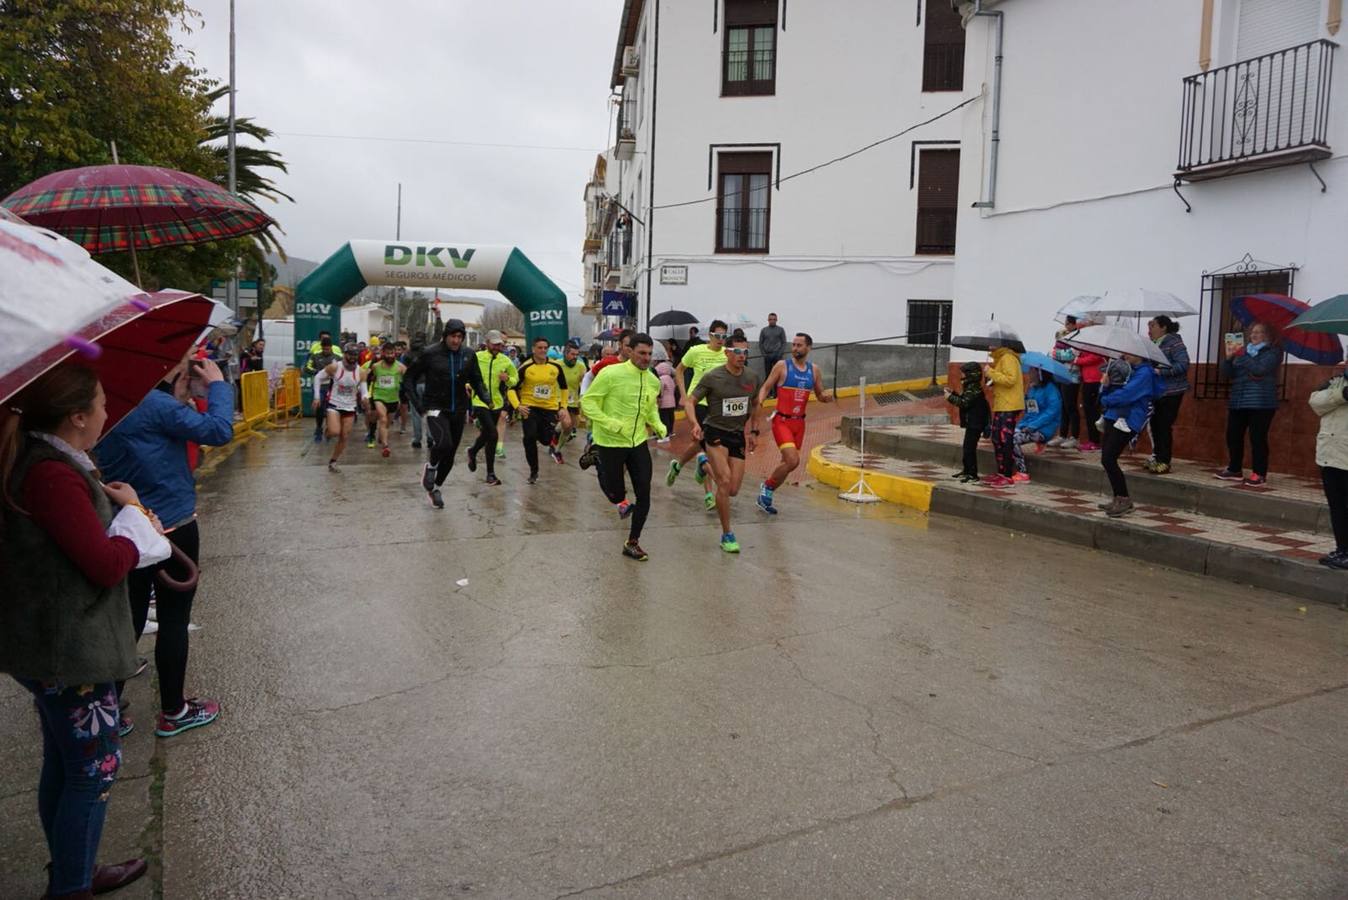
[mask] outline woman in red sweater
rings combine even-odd
[[[114,681],[132,675],[136,666],[136,648],[126,590],[126,578],[131,569],[163,559],[169,548],[152,517],[140,507],[134,490],[124,484],[101,485],[89,454],[107,419],[104,394],[95,374],[87,368],[67,364],[44,375],[12,401],[0,427],[0,667],[33,695],[43,738],[43,765],[37,792],[39,814],[51,859],[47,896],[84,898],[120,887],[146,872],[141,858],[113,866],[95,866],[108,797],[121,761],[120,717]]]

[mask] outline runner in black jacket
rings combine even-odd
[[[407,399],[417,406],[417,414],[427,416],[428,461],[423,472],[422,483],[434,507],[444,508],[439,488],[448,476],[461,440],[469,401],[467,391],[470,387],[487,403],[490,396],[484,383],[474,353],[462,345],[466,331],[463,321],[451,319],[446,322],[442,340],[422,353],[404,374]],[[416,385],[424,380],[424,397],[418,395]]]

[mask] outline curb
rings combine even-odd
[[[891,503],[924,512],[931,508],[934,485],[927,482],[865,469],[864,474],[868,485],[879,497]],[[822,455],[822,447],[817,446],[811,450],[806,470],[820,482],[845,490],[853,486],[863,474],[863,469],[826,460]]]
[[[1157,565],[1348,609],[1348,580],[1341,574],[1314,564],[1293,562],[1267,553],[1180,535],[1166,535],[1129,524],[1126,520],[1092,519],[967,491],[950,489],[914,479],[865,470],[866,481],[881,499],[919,511],[972,519],[982,523],[1112,553]],[[863,469],[823,459],[822,447],[812,449],[806,470],[820,482],[846,490],[862,475]]]

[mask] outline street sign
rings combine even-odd
[[[239,308],[257,308],[260,285],[259,280],[239,280],[238,285]],[[211,285],[211,295],[213,299],[223,303],[228,301],[228,280],[212,280]]]
[[[660,269],[660,285],[686,285],[688,282],[688,266],[684,265],[663,265]]]

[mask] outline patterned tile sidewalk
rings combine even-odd
[[[1191,536],[1219,543],[1243,547],[1291,559],[1314,561],[1334,550],[1332,537],[1251,524],[1157,506],[1139,505],[1134,512],[1120,521],[1165,534]],[[985,496],[1015,501],[1072,515],[1102,519],[1106,517],[1095,505],[1105,499],[1103,495],[1030,482],[1000,489],[978,484],[962,484],[949,477],[953,469],[932,462],[897,459],[866,453],[865,468],[932,483],[939,489],[972,492]],[[861,466],[862,454],[837,442],[820,448],[824,459],[844,465]],[[947,429],[920,426],[903,429],[916,435],[941,438]],[[1306,488],[1273,487],[1267,490],[1306,491]],[[1186,472],[1187,477],[1200,477],[1199,472]],[[1232,485],[1233,490],[1259,490]],[[1138,468],[1144,458],[1133,461]],[[1322,499],[1323,495],[1316,491],[1314,497]]]
[[[1209,464],[1179,459],[1172,462],[1172,472],[1164,477],[1169,480],[1199,483],[1206,486],[1273,496],[1317,504],[1324,503],[1324,495],[1320,484],[1312,479],[1272,472],[1267,486],[1254,487],[1213,478],[1215,467]],[[955,425],[897,425],[868,428],[868,432],[879,432],[917,439],[939,441],[957,446],[962,443],[963,431]],[[1050,459],[1099,470],[1099,453],[1045,447],[1041,453],[1027,451],[1027,463],[1032,476],[1035,458]],[[1120,460],[1125,472],[1142,471],[1147,458],[1145,452],[1126,453]],[[991,443],[985,440],[980,446],[989,447]]]

